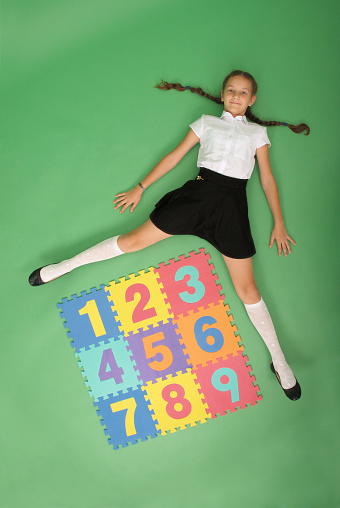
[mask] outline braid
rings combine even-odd
[[[310,134],[310,129],[308,125],[304,123],[301,123],[297,125],[289,124],[284,122],[270,121],[263,121],[254,115],[249,106],[246,111],[245,116],[251,121],[267,127],[283,125],[288,127],[292,132],[299,133],[306,131],[305,135]],[[174,89],[181,92],[189,90],[193,93],[196,93],[213,101],[218,104],[222,104],[221,97],[215,97],[203,91],[202,88],[197,88],[189,86],[184,86],[179,83],[169,83],[163,80],[154,87],[163,90],[169,90]],[[255,95],[257,91],[257,84],[254,78],[250,74],[243,71],[235,70],[230,73],[224,80],[222,90],[224,90],[228,82],[231,77],[240,75],[243,76],[251,82],[252,86],[252,95]]]
[[[202,88],[187,87],[182,85],[179,83],[169,83],[163,80],[158,84],[154,87],[156,88],[164,90],[168,90],[175,89],[178,91],[185,91],[189,89],[192,93],[196,93],[213,101],[217,103],[217,104],[221,104],[222,102],[220,98],[211,96],[202,90]]]
[[[248,107],[245,114],[248,119],[253,122],[257,123],[261,125],[270,127],[273,126],[286,125],[291,130],[296,133],[300,133],[306,131],[304,135],[308,135],[310,133],[310,129],[308,125],[304,123],[301,123],[297,125],[289,124],[283,122],[271,121],[264,121],[255,116],[252,112],[250,108],[251,107]]]

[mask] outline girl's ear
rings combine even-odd
[[[221,101],[223,104],[224,100],[224,96],[223,98],[224,90],[222,90],[221,93]]]
[[[250,106],[252,106],[256,100],[256,95],[253,95],[251,98],[249,105]]]

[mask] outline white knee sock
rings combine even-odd
[[[118,247],[117,241],[120,236],[115,236],[104,241],[80,253],[74,257],[56,264],[49,265],[41,269],[40,274],[41,279],[45,282],[48,282],[69,272],[76,268],[86,264],[109,259],[125,253]]]
[[[274,367],[280,377],[282,387],[286,389],[291,388],[296,384],[296,380],[292,371],[286,361],[283,353],[280,347],[273,323],[270,315],[265,303],[261,297],[261,300],[254,304],[244,304],[249,317],[255,327],[265,343],[271,355]]]

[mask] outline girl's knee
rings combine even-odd
[[[251,304],[256,303],[261,300],[261,296],[258,290],[256,285],[251,284],[245,286],[235,287],[236,292],[239,297],[243,303],[247,304]]]
[[[119,236],[118,241],[118,246],[122,251],[127,253],[129,252],[133,252],[137,251],[141,248],[140,246],[140,242],[137,235],[132,232]]]

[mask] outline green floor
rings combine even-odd
[[[1,361],[0,508],[201,508],[209,506],[240,508],[339,508],[339,442],[336,434],[339,418],[337,381],[339,366],[337,287],[338,149],[339,11],[336,1],[237,2],[217,0],[206,1],[106,0],[2,0],[1,5],[1,196],[2,232]],[[115,452],[109,447],[72,353],[55,304],[62,298],[202,247],[209,251],[264,398],[258,405],[201,425]],[[299,402],[288,401],[269,369],[269,355],[251,325],[233,289],[221,255],[207,243],[193,237],[172,238],[141,252],[83,268],[42,288],[31,288],[26,281],[33,268],[65,258],[103,239],[130,230],[146,220],[155,202],[166,192],[194,176],[198,148],[194,148],[171,173],[148,189],[135,213],[119,215],[111,206],[115,194],[133,186],[186,135],[189,124],[203,114],[221,115],[221,107],[191,93],[163,92],[152,87],[162,79],[194,85],[218,96],[223,79],[234,67],[252,72],[260,85],[254,111],[260,118],[294,123],[307,122],[311,128],[311,136],[297,135],[283,127],[268,128],[271,162],[280,193],[287,230],[298,244],[287,260],[268,247],[272,218],[262,190],[257,167],[248,188],[251,224],[257,250],[254,262],[257,284],[271,311],[283,348],[302,386],[303,396]]]

